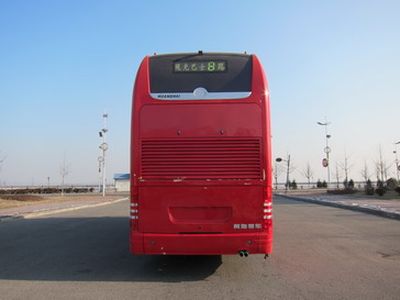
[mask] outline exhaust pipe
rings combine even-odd
[[[240,257],[244,257],[242,256],[247,257],[248,257],[249,254],[247,250],[240,250],[239,253]]]
[[[240,251],[239,252],[240,257],[243,257],[244,256],[244,252],[242,250]]]
[[[244,250],[244,256],[247,257],[249,256],[247,255],[249,255],[247,250]]]

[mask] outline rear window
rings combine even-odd
[[[204,88],[209,92],[251,92],[251,77],[252,71],[251,56],[242,54],[195,54],[178,54],[154,56],[150,58],[150,87],[151,93],[190,93],[200,87]]]

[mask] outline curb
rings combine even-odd
[[[21,219],[24,217],[20,215],[15,215],[17,216],[4,216],[0,217],[0,223],[3,223],[15,220]]]
[[[321,205],[344,209],[361,212],[378,216],[397,220],[400,220],[400,214],[398,213],[366,207],[358,206],[360,205],[348,205],[340,203],[330,201],[326,200],[320,200],[308,198],[302,198],[280,194],[275,194],[278,196],[292,200],[299,201]]]
[[[78,206],[58,209],[53,209],[55,210],[50,209],[40,210],[32,212],[25,214],[9,216],[0,217],[0,223],[5,222],[22,219],[27,219],[36,217],[41,216],[53,214],[64,212],[72,211],[86,208],[90,208],[103,206],[120,202],[128,200],[128,196],[123,198],[99,203],[82,205]]]

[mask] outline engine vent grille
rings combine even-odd
[[[228,139],[189,139],[147,140],[143,140],[141,146],[141,176],[144,178],[151,178],[168,179],[172,178],[193,179],[258,179],[262,177],[261,166],[261,147],[259,139]]]

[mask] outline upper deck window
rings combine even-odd
[[[206,93],[226,93],[251,92],[251,85],[252,63],[251,56],[242,54],[199,54],[177,54],[154,56],[150,58],[150,91],[153,94],[174,93],[179,94],[192,93],[196,90],[206,91]]]

